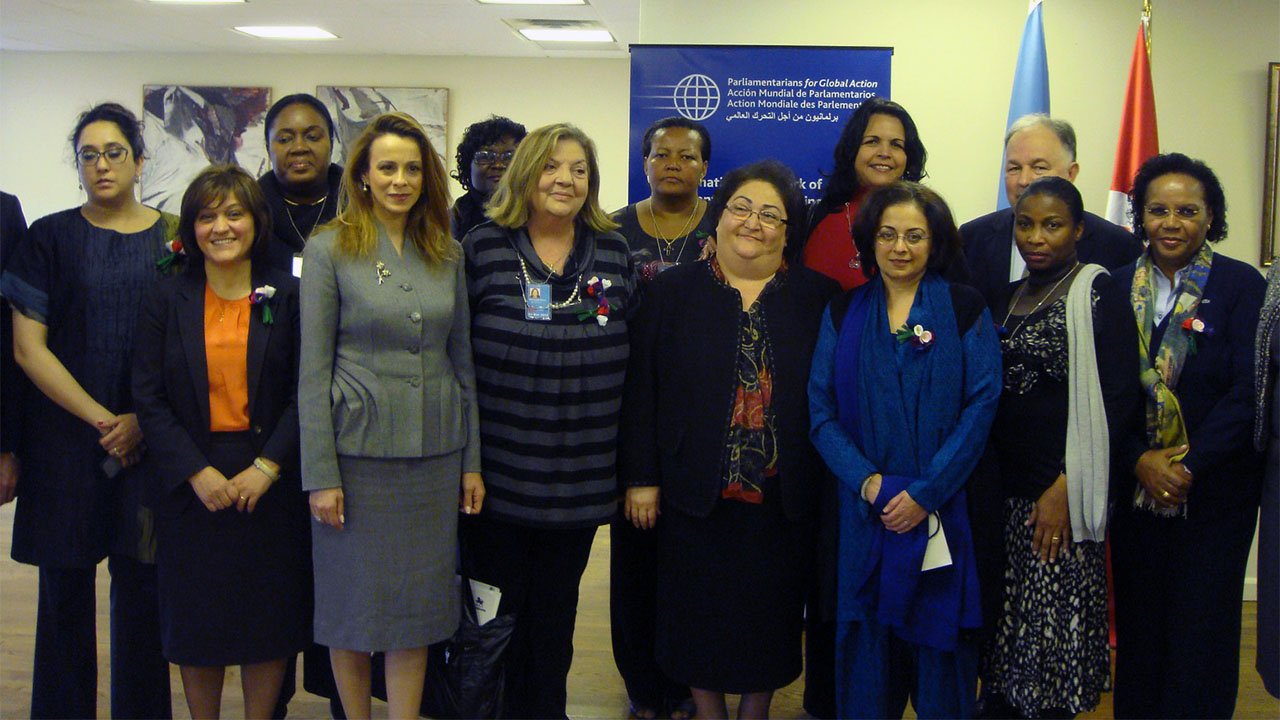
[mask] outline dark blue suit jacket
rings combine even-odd
[[[1178,397],[1188,432],[1190,449],[1182,462],[1195,474],[1187,502],[1189,521],[1210,518],[1224,511],[1257,504],[1261,481],[1262,457],[1253,447],[1254,340],[1266,284],[1258,270],[1243,262],[1215,253],[1197,315],[1211,330],[1197,337],[1196,352],[1188,355],[1174,390]],[[1117,491],[1117,503],[1130,500],[1136,480],[1131,471]],[[1131,287],[1135,266],[1131,264],[1115,273],[1114,281],[1122,287]],[[1165,332],[1186,332],[1180,328],[1168,328],[1170,315],[1152,334],[1151,343],[1157,348]],[[1126,459],[1131,470],[1137,456]]]
[[[995,317],[1003,317],[1003,313],[997,311],[996,305],[1010,282],[1009,276],[1013,237],[1013,209],[1005,209],[971,220],[959,228],[971,277],[970,285],[980,291]],[[1129,231],[1087,211],[1084,217],[1084,230],[1077,244],[1078,259],[1082,263],[1094,263],[1113,271],[1134,261],[1142,252],[1142,246]]]

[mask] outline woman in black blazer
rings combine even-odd
[[[691,686],[699,718],[726,717],[725,693],[742,694],[739,718],[766,717],[773,691],[793,681],[801,671],[801,632],[822,463],[809,441],[807,379],[823,309],[840,290],[834,281],[783,260],[783,248],[803,230],[804,202],[792,172],[777,161],[764,161],[727,173],[707,211],[717,219],[717,255],[665,270],[649,288],[635,322],[620,426],[619,473],[626,490],[625,515],[635,526],[660,532],[655,653],[662,670],[675,681]]]
[[[1266,283],[1255,268],[1212,251],[1211,245],[1226,236],[1226,205],[1221,184],[1206,164],[1175,153],[1153,157],[1139,169],[1130,198],[1136,234],[1149,248],[1135,263],[1115,273],[1116,282],[1129,289],[1140,336],[1140,368],[1146,399],[1146,441],[1116,459],[1134,470],[1116,490],[1111,542],[1116,614],[1115,714],[1116,718],[1231,717],[1238,687],[1242,597],[1245,570],[1258,512],[1263,457],[1252,446],[1254,411],[1254,340]]]
[[[306,646],[311,636],[311,571],[307,504],[299,483],[297,390],[299,324],[298,281],[265,263],[271,226],[269,208],[255,180],[236,166],[206,168],[183,196],[179,234],[191,262],[184,273],[156,286],[143,308],[135,347],[133,389],[140,422],[147,437],[152,505],[156,512],[162,645],[167,660],[179,665],[192,717],[217,718],[226,665],[240,665],[246,718],[267,717],[275,704],[287,660]]]

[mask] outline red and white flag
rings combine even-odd
[[[1134,177],[1142,163],[1159,152],[1154,95],[1150,69],[1149,35],[1150,16],[1144,13],[1135,42],[1127,86],[1113,172],[1107,204],[1106,217],[1109,221],[1132,230],[1132,223],[1128,215],[1128,193],[1132,188]]]

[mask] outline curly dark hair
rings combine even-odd
[[[700,150],[703,162],[709,163],[711,159],[712,141],[708,130],[703,124],[680,116],[669,116],[656,121],[647,128],[642,139],[642,157],[646,159],[651,150],[653,136],[657,131],[675,127],[682,128],[697,133],[700,141]]]
[[[1159,177],[1170,174],[1183,174],[1198,180],[1203,187],[1207,206],[1213,217],[1205,238],[1214,244],[1227,236],[1226,205],[1224,191],[1215,173],[1203,162],[1180,153],[1168,153],[1153,156],[1143,163],[1134,179],[1134,185],[1129,194],[1130,203],[1129,214],[1136,239],[1146,244],[1147,237],[1143,221],[1143,213],[1150,184]]]
[[[773,186],[782,199],[787,216],[785,245],[789,246],[802,240],[806,232],[807,205],[797,177],[787,165],[776,159],[765,159],[730,171],[722,178],[709,204],[708,213],[718,221],[730,200],[742,185],[754,180],[766,182]]]
[[[471,184],[471,166],[474,155],[483,146],[497,141],[504,137],[512,137],[518,143],[528,134],[525,126],[505,117],[493,115],[488,119],[474,123],[467,127],[457,148],[455,169],[450,176],[458,181],[466,192],[474,190]]]
[[[907,181],[898,181],[873,192],[864,200],[854,221],[852,229],[853,240],[861,257],[865,259],[875,259],[876,237],[884,211],[891,206],[908,203],[916,205],[926,218],[930,240],[930,249],[926,269],[944,275],[961,254],[961,238],[949,206],[939,194],[919,183]],[[864,260],[861,264],[863,273],[870,279],[878,272],[877,263]]]
[[[842,203],[850,199],[859,188],[854,163],[865,132],[872,116],[879,114],[889,115],[898,119],[903,124],[907,164],[901,179],[909,181],[918,181],[926,176],[925,168],[927,153],[914,122],[908,112],[899,104],[890,100],[876,97],[863,102],[846,123],[834,151],[834,168],[827,177],[828,181],[822,203]]]
[[[77,152],[79,139],[85,128],[90,124],[101,121],[110,122],[116,126],[127,141],[135,162],[145,157],[145,149],[142,123],[131,111],[119,103],[111,102],[103,102],[85,111],[79,115],[69,140],[73,156]]]

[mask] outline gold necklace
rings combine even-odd
[[[674,236],[669,240],[662,234],[653,210],[653,198],[650,198],[649,212],[656,236],[660,242],[658,246],[659,254],[659,261],[666,262],[661,246],[666,245],[666,255],[670,256],[676,239],[682,237],[684,238],[680,251],[672,257],[678,259],[687,245],[689,227],[700,206],[701,199],[696,197],[692,211],[686,219],[679,233]]]
[[[287,207],[285,215],[293,229],[301,242],[304,246],[308,237],[303,235],[296,225],[292,216]],[[316,223],[319,224],[319,218],[323,216],[323,212],[327,201],[328,195],[326,194],[319,202],[319,211],[317,215]],[[293,202],[287,198],[283,198],[287,204],[297,208],[306,207],[311,208],[316,206],[316,203],[305,204]]]
[[[1073,275],[1076,270],[1081,264],[1077,260],[1070,270],[1052,286],[1049,290],[1030,311],[1022,316],[1024,318],[1028,317],[1036,312],[1064,281]],[[1007,329],[1009,320],[1013,311],[1026,288],[1029,281],[1025,280],[1019,286],[1014,297],[1010,303],[1005,319],[1001,326]],[[1011,336],[1013,332],[1008,333]],[[1019,324],[1019,328],[1023,325]]]

